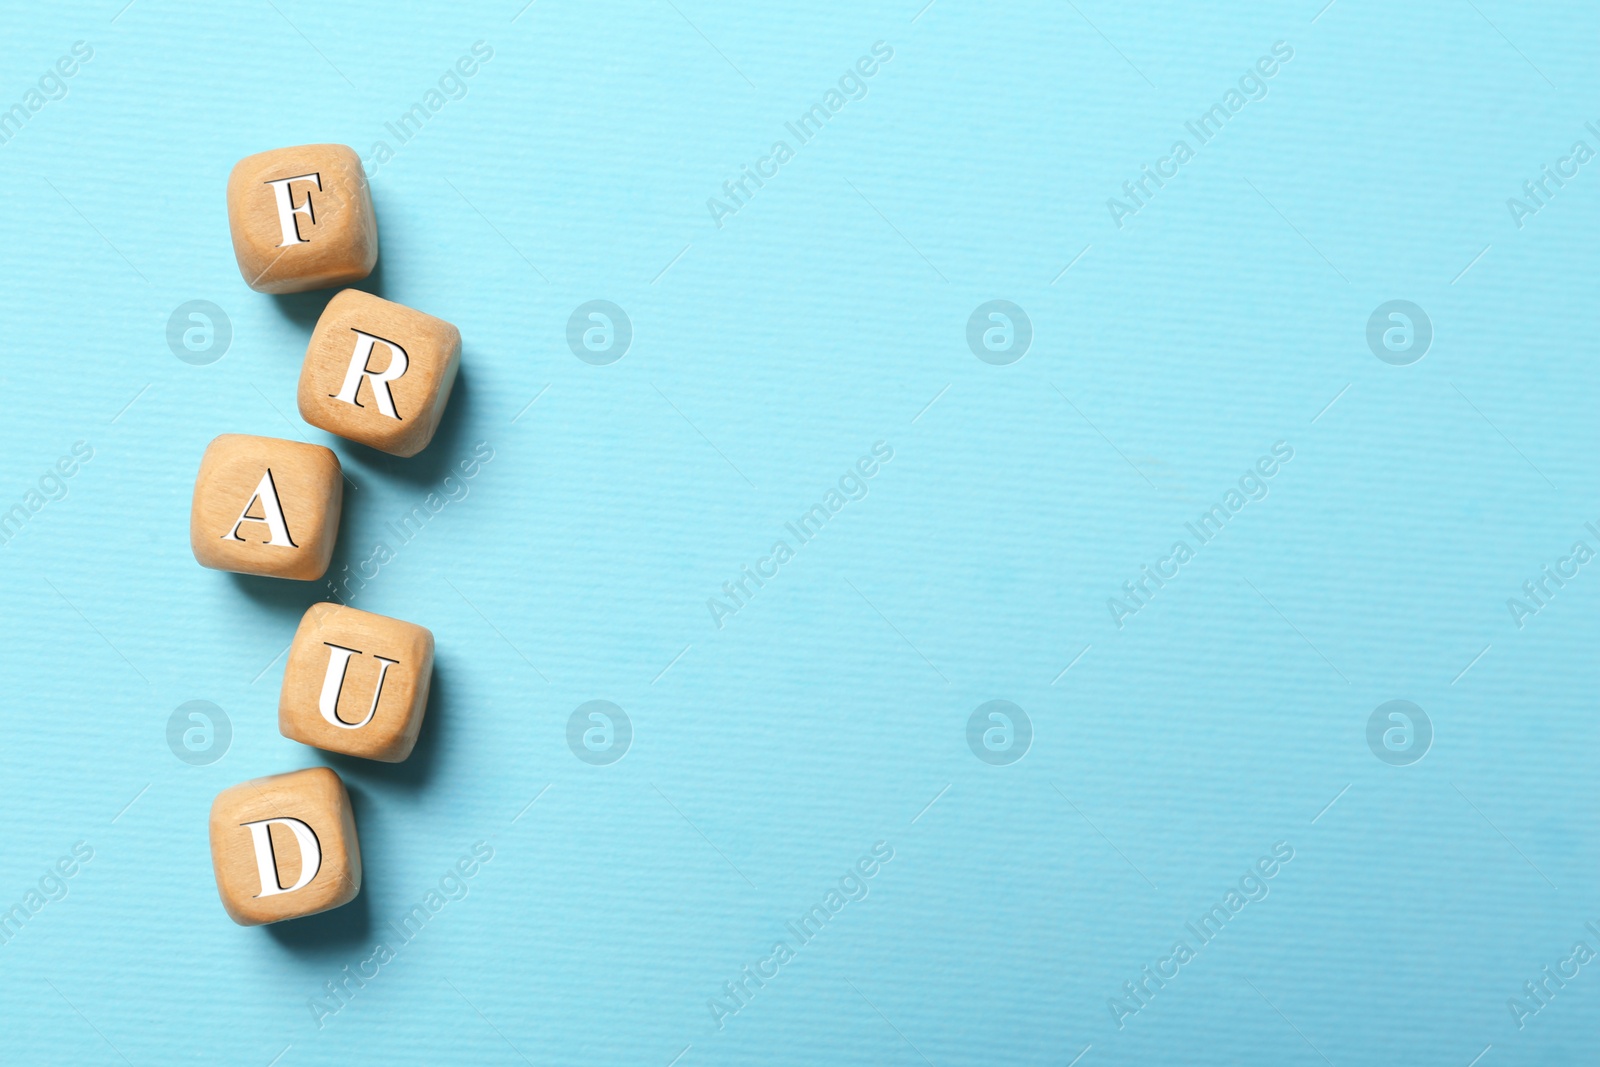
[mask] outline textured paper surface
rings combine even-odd
[[[4,356],[0,366],[0,505],[27,518],[0,549],[5,710],[0,719],[0,907],[24,907],[0,953],[0,1060],[18,1063],[1066,1063],[1592,1063],[1600,1008],[1600,962],[1556,985],[1578,941],[1599,952],[1594,713],[1597,567],[1571,555],[1595,534],[1594,244],[1599,140],[1591,8],[1578,4],[1113,5],[829,4],[782,11],[705,2],[374,5],[11,5],[0,40],[0,105],[27,113],[0,148]],[[207,572],[189,556],[189,492],[204,444],[224,431],[304,439],[336,448],[350,477],[334,575],[367,574],[354,605],[428,626],[439,640],[435,688],[416,754],[394,768],[319,754],[277,734],[281,652],[320,587]],[[302,424],[294,394],[309,330],[330,293],[276,298],[249,291],[233,263],[223,202],[226,174],[247,153],[322,140],[352,144],[369,162],[382,246],[371,290],[460,326],[464,368],[437,439],[414,460],[387,458]],[[217,902],[205,839],[210,799],[236,781],[322,763],[337,768],[353,795],[366,876],[354,905],[268,930],[235,928]],[[1394,299],[1421,307],[1433,335],[1420,361],[1382,346],[1368,347],[1368,318]],[[968,746],[968,719],[990,701],[1011,701],[1032,725],[1023,759],[985,748]],[[1407,766],[1383,742],[1368,721],[1389,700],[1413,701],[1432,725],[1429,751]],[[1281,841],[1294,855],[1234,914],[1226,896]],[[708,604],[749,567],[769,574],[718,627]],[[1032,333],[1021,359],[1004,320],[968,319],[994,299],[1022,308]],[[1264,495],[1229,513],[1228,494],[1283,442]],[[50,73],[78,40],[93,48],[58,97]],[[1161,988],[1144,975],[1183,939],[1193,954]],[[207,300],[227,316],[227,349],[185,310]],[[1144,606],[1117,621],[1108,601],[1142,578]],[[1221,903],[1226,928],[1205,945],[1187,927]],[[1206,544],[1187,529],[1215,504],[1228,518]],[[805,543],[787,528],[820,503],[829,517]],[[790,927],[817,906],[828,921],[805,943]],[[625,309],[606,322],[572,314],[593,300]],[[210,754],[194,700],[216,705]],[[1217,104],[1209,139],[1188,130]]]

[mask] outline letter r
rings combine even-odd
[[[388,383],[404,375],[409,365],[407,353],[398,343],[351,328],[357,340],[344,381],[338,394],[329,394],[339,400],[361,407],[358,396],[362,378],[368,379],[379,410],[384,416],[402,420],[395,407]],[[389,348],[390,354],[389,366],[383,372],[373,372],[368,365],[374,345],[380,342]]]
[[[265,182],[273,187],[282,237],[280,248],[299,243],[310,243],[300,236],[295,215],[304,214],[314,225],[316,221],[310,191],[306,193],[304,201],[298,206],[294,205],[290,186],[292,182],[307,181],[312,182],[317,190],[321,193],[320,173],[313,173]]]

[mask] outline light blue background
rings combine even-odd
[[[16,903],[77,840],[95,856],[0,952],[0,1060],[13,1063],[586,1063],[1139,1064],[1563,1064],[1595,1061],[1600,963],[1585,969],[1519,1031],[1506,1002],[1600,923],[1594,564],[1518,630],[1505,602],[1600,520],[1596,486],[1595,254],[1600,163],[1591,163],[1519,230],[1505,204],[1599,119],[1592,5],[1470,2],[1205,5],[866,3],[773,10],[704,1],[422,5],[112,0],[83,6],[8,4],[0,37],[0,106],[10,106],[78,39],[95,57],[0,152],[4,353],[0,382],[0,509],[9,508],[80,438],[95,456],[0,552],[4,696],[0,908]],[[188,498],[204,444],[224,431],[302,438],[335,446],[351,478],[336,567],[357,562],[481,440],[495,458],[361,594],[357,605],[430,626],[439,640],[436,687],[417,754],[396,768],[325,756],[277,734],[278,655],[319,587],[205,571],[187,548]],[[438,439],[415,460],[388,459],[303,425],[293,395],[309,328],[329,293],[277,299],[247,289],[231,256],[222,190],[236,159],[278,145],[338,140],[369,156],[385,129],[480,39],[494,56],[373,178],[381,268],[368,287],[460,325],[465,367]],[[236,781],[327,761],[354,794],[366,874],[358,902],[327,916],[262,930],[234,927],[216,900],[205,832],[210,799]],[[1295,457],[1192,563],[1119,631],[1105,604],[1279,440]],[[1296,857],[1147,1007],[1116,1028],[1106,1004],[1280,840]],[[720,631],[705,604],[880,439],[895,458]],[[1295,58],[1120,231],[1105,204],[1279,40]],[[880,39],[895,58],[735,216],[713,225],[706,203]],[[720,1031],[706,1006],[880,839],[895,859]],[[479,840],[495,859],[320,1030],[307,1005]],[[1366,747],[1367,716],[1396,697],[1424,707],[1437,735],[1421,763],[1390,767]],[[968,314],[995,297],[1025,308],[1036,336],[1020,363],[991,367],[966,348]],[[1421,304],[1436,336],[1420,363],[1391,367],[1366,348],[1367,316],[1391,298]],[[636,736],[620,763],[591,767],[566,747],[567,717],[591,698],[626,708]],[[1036,736],[1020,763],[990,767],[966,747],[967,716],[993,698],[1024,707]],[[635,339],[620,363],[591,367],[566,347],[567,316],[591,298],[625,307]],[[173,708],[213,700],[232,718],[232,749],[210,767],[180,763],[164,740]],[[234,340],[214,365],[180,363],[164,339],[172,309],[198,298],[226,309]]]

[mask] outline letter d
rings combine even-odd
[[[280,894],[302,889],[314,879],[320,869],[321,857],[320,845],[314,831],[305,823],[297,819],[286,817],[276,817],[248,823],[239,824],[250,829],[262,887],[256,898]],[[285,887],[280,884],[276,860],[271,839],[269,827],[274,824],[286,827],[293,833],[301,852],[301,867],[300,876],[293,885]]]

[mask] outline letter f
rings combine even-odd
[[[316,220],[309,190],[300,206],[293,205],[290,183],[300,181],[311,181],[318,192],[322,191],[319,172],[270,181],[264,183],[273,187],[281,230],[282,241],[278,247],[286,247],[298,243],[310,243],[300,236],[295,215],[302,214],[309,218],[314,226]]]

